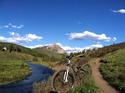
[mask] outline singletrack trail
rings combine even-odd
[[[119,93],[116,89],[109,85],[107,81],[104,80],[102,75],[101,74],[99,70],[100,64],[101,64],[99,60],[101,59],[97,58],[95,62],[96,63],[91,63],[92,72],[92,76],[93,76],[97,85],[101,90],[101,93]]]

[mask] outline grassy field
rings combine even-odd
[[[31,72],[27,64],[21,61],[12,60],[14,61],[5,60],[7,61],[3,60],[5,61],[0,61],[0,84],[5,84],[17,81],[24,79],[25,77],[31,73]]]
[[[31,73],[31,71],[29,67],[25,61],[32,59],[32,56],[26,54],[13,52],[12,53],[4,52],[0,51],[0,84],[5,84],[21,80],[25,78],[25,77]]]
[[[56,62],[48,62],[44,61],[39,57],[35,58],[34,57],[32,63],[34,64],[38,64],[46,66],[50,68],[52,68],[55,63],[56,65]]]
[[[5,52],[0,51],[0,58],[1,62],[3,60],[17,60],[28,61],[33,59],[33,56],[28,54],[21,53],[17,52],[13,52],[9,53],[8,51],[3,51]]]
[[[115,52],[111,53],[108,54],[104,57],[103,62],[101,66],[100,70],[103,75],[104,78],[113,86],[118,89],[123,93],[125,93],[125,49],[122,49]]]

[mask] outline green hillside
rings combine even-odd
[[[33,49],[27,48],[23,46],[11,43],[0,42],[0,50],[2,51],[5,46],[7,49],[8,54],[11,53],[9,54],[14,53],[21,53],[19,54],[23,53],[25,55],[29,55],[33,57],[34,57],[34,58],[36,62],[37,58],[41,58],[41,60],[46,61],[52,62],[55,61],[59,61],[61,59],[61,55],[59,55],[59,54],[52,51],[48,50],[44,48],[40,49]],[[31,60],[30,58],[29,60]]]
[[[72,54],[76,56],[83,55],[90,57],[90,58],[101,57],[107,54],[115,51],[121,49],[125,48],[125,42],[120,43],[114,44],[108,46],[104,46],[103,48],[92,49],[88,50],[83,50],[82,52],[74,53]]]
[[[103,62],[101,66],[100,70],[102,73],[104,77],[110,84],[118,89],[123,93],[125,93],[125,48],[123,49],[121,49],[117,51],[107,54],[102,61]]]
[[[32,50],[40,54],[40,57],[42,57],[43,61],[50,61],[48,62],[53,61],[51,62],[56,61],[60,61],[60,59],[61,59],[63,54],[60,54],[48,49],[44,47],[42,48],[36,48]]]

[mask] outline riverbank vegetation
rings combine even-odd
[[[25,78],[27,76],[31,74],[31,71],[28,65],[25,63],[21,61],[15,60],[10,60],[12,61],[6,60],[2,60],[4,61],[0,61],[0,86],[2,84],[6,84],[21,80]]]
[[[31,71],[27,63],[25,62],[28,61],[33,58],[31,55],[26,54],[22,53],[14,52],[9,53],[8,51],[0,51],[0,84],[6,84],[18,81],[23,79],[27,76],[31,74]]]

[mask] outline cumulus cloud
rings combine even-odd
[[[37,34],[32,34],[28,33],[30,34],[26,34],[25,39],[28,41],[39,40],[43,38],[40,36],[35,35]]]
[[[106,36],[106,34],[102,33],[104,34],[97,34],[93,32],[87,31],[83,31],[85,32],[77,33],[76,32],[68,34],[69,35],[69,39],[74,40],[76,40],[89,39],[102,41],[111,41],[113,39],[110,37]]]
[[[0,29],[4,28],[9,29],[20,29],[24,27],[24,25],[15,25],[11,23],[6,24],[8,25],[0,25]]]
[[[9,32],[10,36],[8,37],[0,36],[0,41],[7,42],[18,43],[31,42],[35,40],[39,40],[43,38],[42,37],[35,34],[31,34],[31,33],[24,35],[23,36],[18,33],[13,32]]]
[[[118,13],[125,14],[125,9],[121,9],[117,10],[111,10],[115,13]]]

